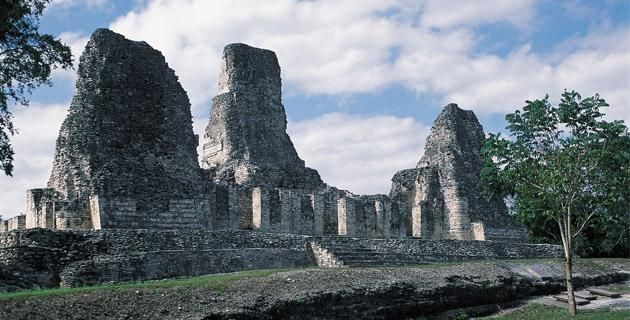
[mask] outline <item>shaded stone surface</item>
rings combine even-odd
[[[460,109],[456,104],[450,104],[445,107],[435,121],[426,142],[424,154],[415,168],[399,171],[392,179],[393,183],[390,195],[393,201],[403,204],[411,217],[408,234],[431,239],[525,240],[524,229],[514,222],[507,212],[507,208],[501,198],[489,200],[481,195],[480,173],[483,165],[481,150],[485,140],[483,129],[472,111]]]
[[[123,212],[127,215],[125,219],[144,227],[159,227],[160,221],[152,221],[152,215],[162,214],[158,220],[170,222],[168,227],[191,226],[196,223],[194,214],[177,223],[177,217],[167,217],[172,211],[172,200],[188,199],[198,195],[202,185],[196,150],[198,139],[193,132],[189,100],[176,75],[166,62],[162,54],[144,42],[132,41],[107,29],[98,29],[92,35],[80,59],[75,93],[67,117],[63,123],[57,140],[55,158],[48,186],[62,193],[69,202],[64,214],[73,217],[66,220],[67,227],[87,228],[94,224],[102,224],[104,228],[109,222],[102,213],[109,210],[112,215]],[[99,216],[99,209],[104,221],[90,221],[90,210],[92,216]],[[125,227],[125,222],[121,218],[115,227]]]
[[[286,131],[287,122],[284,108],[281,99],[281,87],[280,68],[275,53],[269,50],[254,48],[244,44],[232,44],[225,47],[223,57],[219,86],[219,94],[214,98],[209,121],[204,137],[202,166],[211,170],[214,180],[221,183],[236,183],[241,185],[278,187],[314,190],[324,185],[317,171],[306,167],[303,160],[298,155]]]
[[[22,288],[68,286],[75,286],[99,283],[158,279],[257,269],[304,267],[315,266],[390,266],[415,265],[423,263],[500,259],[555,258],[562,256],[562,247],[551,245],[517,244],[485,241],[456,241],[452,240],[430,241],[415,239],[374,239],[331,236],[309,236],[284,233],[272,233],[241,230],[223,230],[219,231],[193,230],[108,229],[98,230],[54,230],[35,228],[8,232],[0,234],[0,274],[0,288],[22,284]],[[323,262],[323,260],[336,261],[336,264]]]

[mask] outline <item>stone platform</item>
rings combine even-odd
[[[474,241],[401,239],[397,240],[322,236],[318,237],[281,233],[269,233],[241,230],[214,231],[123,229],[58,231],[37,228],[0,233],[0,291],[26,288],[79,286],[100,283],[159,279],[267,268],[336,267],[411,265],[423,263],[499,259],[544,258],[556,258],[561,256],[562,250],[559,246],[505,243],[489,241]]]

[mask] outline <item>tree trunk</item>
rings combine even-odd
[[[573,317],[577,314],[577,310],[575,300],[573,284],[572,273],[572,256],[570,251],[566,258],[565,263],[566,284],[568,296],[569,312]]]

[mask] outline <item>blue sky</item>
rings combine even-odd
[[[477,1],[426,0],[300,1],[295,0],[251,1],[53,0],[41,20],[40,30],[58,36],[71,46],[77,62],[91,32],[100,27],[107,27],[134,40],[143,40],[162,52],[189,94],[197,133],[205,128],[212,98],[216,93],[222,47],[229,43],[242,42],[276,51],[282,68],[284,104],[289,118],[289,133],[299,153],[309,166],[318,170],[327,183],[361,194],[388,192],[391,176],[398,170],[416,166],[432,122],[445,104],[453,102],[466,109],[474,110],[487,132],[501,131],[505,125],[503,116],[521,106],[525,100],[543,97],[548,92],[554,101],[565,88],[576,89],[585,96],[600,93],[612,106],[607,112],[609,117],[630,122],[630,1],[481,0]],[[54,86],[35,90],[30,108],[14,107],[13,111],[20,134],[13,139],[16,153],[14,178],[0,176],[0,212],[6,219],[24,210],[26,189],[46,186],[54,154],[54,142],[72,97],[75,77],[74,71],[55,71]]]

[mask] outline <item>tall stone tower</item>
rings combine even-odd
[[[525,239],[524,231],[507,213],[507,209],[502,199],[487,200],[481,193],[480,173],[483,166],[483,158],[481,152],[485,139],[483,128],[472,111],[460,109],[456,104],[449,104],[444,108],[435,121],[426,142],[424,154],[415,168],[401,171],[394,176],[390,196],[409,211],[411,234],[429,239],[454,239],[503,240],[517,241]]]
[[[262,186],[307,189],[314,190],[324,185],[317,171],[306,167],[304,162],[298,155],[286,131],[287,123],[285,111],[281,99],[281,87],[280,68],[275,53],[269,50],[259,49],[243,44],[230,44],[224,48],[221,73],[219,79],[219,93],[213,100],[213,105],[204,137],[202,167],[211,170],[215,182],[232,183],[249,186]]]
[[[62,194],[68,203],[60,214],[79,219],[92,218],[93,228],[195,228],[204,223],[197,213],[199,204],[189,203],[199,194],[202,183],[196,150],[198,139],[193,132],[189,100],[172,69],[167,64],[162,54],[144,42],[132,41],[107,29],[98,29],[92,35],[80,59],[75,94],[57,140],[55,157],[48,187]]]

